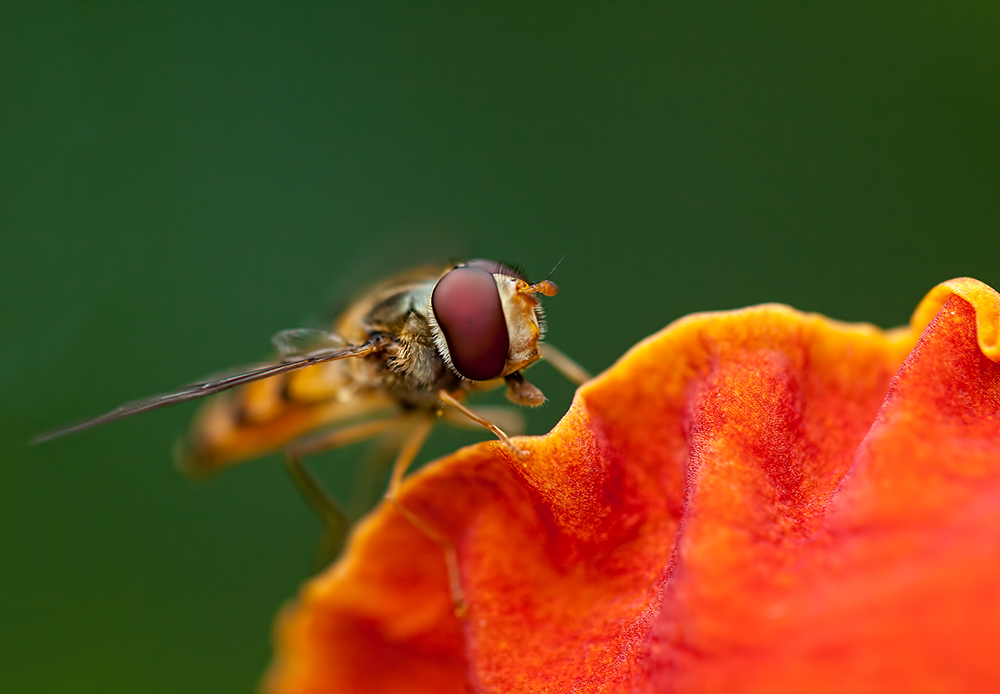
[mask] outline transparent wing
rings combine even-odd
[[[338,335],[327,331],[303,328],[280,331],[272,337],[272,343],[280,356],[284,359],[290,357],[299,356],[311,353],[321,349],[343,348],[347,346],[346,341]]]
[[[345,348],[350,346],[343,338],[336,334],[321,330],[302,328],[281,331],[272,336],[271,341],[282,362],[292,361],[298,358],[311,356],[319,351]],[[258,363],[233,367],[211,374],[189,384],[192,388],[205,382],[221,380],[228,377],[240,375],[266,365]]]
[[[308,367],[317,364],[347,358],[366,356],[381,349],[385,342],[385,338],[377,336],[363,344],[355,346],[318,349],[303,355],[285,358],[282,362],[193,384],[179,390],[130,402],[96,418],[39,435],[32,440],[35,444],[92,427],[163,407],[207,396],[251,382]]]

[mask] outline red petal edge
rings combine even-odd
[[[919,305],[908,328],[884,332],[871,326],[844,324],[776,305],[685,317],[634,347],[610,370],[581,388],[565,418],[546,436],[518,439],[531,455],[518,461],[492,441],[461,450],[413,475],[405,484],[401,502],[456,542],[470,610],[465,622],[453,617],[442,552],[390,507],[381,506],[357,526],[344,558],[308,585],[278,621],[276,659],[264,686],[268,692],[877,692],[1000,691],[1000,594],[995,585],[1000,553],[1000,294],[974,279],[957,279],[938,286]]]

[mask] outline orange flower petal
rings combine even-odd
[[[909,328],[885,332],[867,325],[848,325],[774,305],[686,317],[632,349],[609,371],[580,389],[567,416],[546,436],[518,440],[531,454],[519,461],[495,442],[464,449],[412,476],[400,501],[458,545],[463,584],[471,606],[466,622],[453,617],[442,551],[385,504],[359,525],[343,560],[309,584],[279,622],[276,660],[265,687],[271,692],[787,692],[1000,690],[1000,592],[995,587],[1000,555],[1000,294],[972,279],[959,279],[938,286],[920,303]]]

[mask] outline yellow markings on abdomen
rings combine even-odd
[[[178,463],[186,472],[197,475],[210,474],[228,465],[256,458],[280,450],[291,442],[323,427],[369,415],[376,411],[393,407],[394,401],[384,396],[363,392],[344,397],[347,387],[344,371],[331,364],[307,368],[300,371],[255,382],[216,397],[209,401],[195,419],[188,439],[178,452]]]

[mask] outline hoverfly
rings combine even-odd
[[[350,304],[335,322],[332,331],[297,329],[283,331],[272,337],[279,361],[207,380],[169,393],[130,402],[99,417],[39,436],[36,443],[158,408],[226,391],[203,407],[180,451],[185,468],[196,474],[212,473],[232,464],[278,451],[283,452],[290,476],[326,525],[324,537],[329,555],[337,551],[348,527],[347,517],[303,464],[302,457],[389,433],[402,437],[384,497],[444,550],[456,612],[465,611],[454,547],[395,499],[403,477],[420,450],[438,415],[453,423],[473,423],[491,430],[510,450],[518,451],[507,433],[492,419],[462,403],[470,393],[506,386],[506,397],[515,404],[536,407],[546,400],[540,390],[523,378],[522,371],[542,358],[578,385],[589,377],[579,365],[542,340],[545,327],[539,296],[553,297],[559,289],[549,278],[532,285],[520,271],[503,263],[481,259],[437,269],[419,269],[391,279]]]

